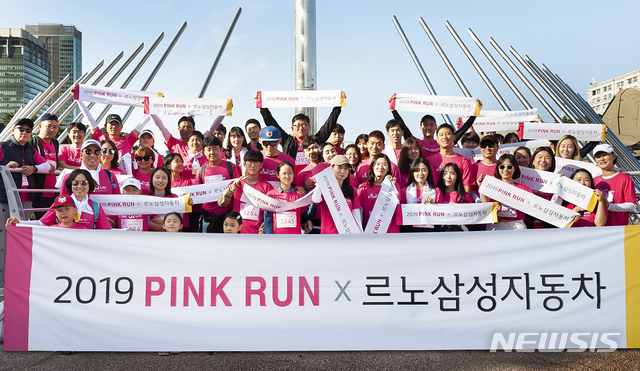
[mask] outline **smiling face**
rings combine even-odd
[[[251,141],[257,141],[260,137],[260,128],[257,124],[253,123],[249,123],[246,127],[246,131],[248,136]]]
[[[419,163],[416,167],[413,173],[414,178],[415,182],[421,185],[423,185],[426,183],[428,174],[429,174],[430,169],[424,164],[423,163]]]
[[[360,151],[363,158],[368,156],[368,152],[367,143],[364,139],[359,139],[357,145]]]
[[[178,125],[179,134],[184,140],[188,139],[190,134],[195,130],[195,126],[191,122],[187,121],[180,121]]]
[[[421,122],[419,128],[425,138],[433,138],[433,136],[437,128],[437,126],[435,120],[428,118]]]
[[[225,135],[225,133],[221,130],[215,130],[213,133],[213,135],[219,139],[220,139],[221,143],[224,143]]]
[[[498,149],[498,145],[495,145],[497,144],[490,142],[486,141],[481,145],[483,145],[481,148],[481,152],[484,158],[491,158],[495,159]]]
[[[280,144],[281,140],[281,139],[276,140],[278,141],[262,141],[263,149],[265,154],[269,157],[274,157],[278,155],[279,154],[278,145]]]
[[[32,134],[32,130],[29,126],[25,125],[21,125],[23,126],[16,126],[13,130],[12,132],[16,141],[22,145],[26,144],[31,138]]]
[[[601,152],[603,151],[596,153],[594,157],[596,161],[597,166],[603,170],[613,170],[614,168],[614,162],[616,158],[616,154],[614,153]]]
[[[316,143],[311,144],[311,145],[304,149],[304,153],[307,158],[310,162],[317,163],[319,162],[320,148],[320,146]]]
[[[513,164],[507,159],[505,159],[498,167],[499,173],[501,177],[502,180],[508,182],[512,182],[513,180],[513,175],[515,171],[515,168]]]
[[[101,161],[102,167],[109,166],[106,168],[111,168],[111,163],[115,155],[115,151],[118,150],[114,148],[108,143],[103,143],[101,149],[102,153],[101,154]]]
[[[203,144],[202,140],[199,136],[193,135],[188,139],[188,143],[187,144],[189,148],[190,153],[192,154],[196,154],[201,151],[203,150],[202,144]]]
[[[165,188],[166,188],[169,181],[169,177],[167,175],[164,171],[156,171],[151,180],[153,185],[156,192],[159,193],[165,192]]]
[[[524,167],[528,168],[530,164],[530,157],[528,153],[523,150],[519,150],[515,152],[515,157],[517,162],[520,167]]]
[[[63,205],[55,207],[55,211],[56,217],[62,225],[69,226],[73,224],[74,220],[73,221],[74,216],[77,212],[77,208],[72,205]]]
[[[373,165],[374,173],[376,180],[378,180],[386,176],[387,173],[389,169],[389,164],[386,159],[382,158],[380,158],[376,160],[376,161]]]
[[[83,163],[87,169],[92,170],[96,170],[100,162],[101,154],[101,148],[94,145],[90,145],[81,151],[81,158]]]
[[[415,145],[411,145],[407,153],[409,160],[412,162],[420,156],[420,149],[419,147]]]
[[[358,162],[361,159],[359,159],[357,151],[356,152],[355,148],[351,147],[345,151],[345,155],[347,158],[350,164],[350,165],[355,166]]]
[[[86,178],[84,174],[79,173],[75,177],[71,182],[72,186],[72,192],[78,201],[83,200],[86,196],[90,188],[88,183],[88,179]]]
[[[175,156],[172,160],[169,166],[170,171],[180,174],[182,173],[184,167],[182,158],[178,156]]]
[[[166,217],[163,224],[163,227],[166,232],[179,232],[182,228],[183,226],[178,216],[171,214]]]
[[[550,154],[546,151],[542,151],[538,153],[537,153],[533,160],[534,169],[544,171],[548,171],[551,165],[552,161],[551,154]]]
[[[154,140],[150,133],[145,133],[141,135],[140,135],[139,139],[140,145],[140,147],[149,148],[151,148],[154,144]]]
[[[370,157],[374,157],[382,152],[384,148],[384,142],[380,138],[372,136],[370,136],[367,142],[367,149],[370,156]]]
[[[281,183],[281,185],[286,186],[282,188],[289,188],[291,185],[294,179],[295,174],[294,170],[291,166],[285,165],[280,168],[280,170],[277,175]]]
[[[69,132],[69,136],[72,142],[76,147],[80,147],[80,146],[84,140],[85,134],[85,132],[78,129],[79,128],[73,127]]]
[[[392,126],[387,132],[387,136],[389,136],[391,143],[398,144],[396,143],[401,143],[404,133],[400,126]]]
[[[337,155],[337,152],[335,148],[331,145],[325,145],[323,149],[323,153],[322,154],[324,161],[324,162],[328,162],[334,157]]]
[[[574,153],[576,148],[571,139],[567,138],[562,141],[562,142],[558,143],[557,148],[557,152],[561,158],[568,159],[573,159]]]
[[[576,173],[572,179],[573,180],[585,186],[590,188],[592,187],[590,175],[584,172],[585,171],[580,171]]]
[[[443,170],[442,175],[444,182],[445,186],[449,187],[454,186],[457,179],[457,175],[455,171],[450,167],[448,167]]]
[[[293,122],[292,127],[293,134],[298,140],[302,140],[308,136],[310,127],[309,123],[305,120],[300,120],[300,119]]]
[[[443,148],[452,148],[453,146],[453,142],[454,134],[450,129],[445,127],[438,131],[437,136],[437,141],[440,147]]]
[[[109,137],[114,138],[118,138],[120,135],[123,125],[119,123],[116,121],[111,121],[105,125],[106,130]]]
[[[147,170],[151,169],[154,160],[153,156],[148,155],[146,156],[140,156],[136,155],[135,158],[138,165],[139,170]]]
[[[207,159],[212,166],[217,166],[221,161],[221,149],[219,146],[215,145],[216,146],[208,146],[204,148],[204,154]]]

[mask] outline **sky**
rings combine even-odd
[[[533,81],[508,51],[510,45],[523,57],[527,54],[539,67],[543,63],[583,97],[593,78],[603,81],[640,68],[640,50],[638,46],[640,2],[636,0],[612,1],[549,1],[529,2],[496,0],[492,1],[346,1],[326,0],[316,2],[317,64],[317,90],[344,90],[348,101],[338,121],[346,128],[346,141],[352,141],[359,134],[382,128],[391,117],[386,100],[393,93],[430,94],[391,19],[396,15],[438,95],[464,96],[418,22],[421,16],[437,39],[473,97],[481,99],[485,109],[502,110],[500,106],[445,27],[445,22],[449,21],[513,111],[525,109],[467,34],[470,27],[532,105],[538,108],[545,123],[553,119],[488,42],[491,36],[529,78]],[[197,97],[236,11],[242,7],[242,13],[208,88],[205,98],[232,98],[234,103],[233,114],[222,122],[228,128],[243,125],[250,118],[262,119],[253,99],[257,90],[294,90],[294,22],[293,1],[183,1],[161,0],[150,2],[115,0],[101,3],[70,0],[64,2],[0,0],[0,28],[24,28],[25,24],[57,23],[74,25],[83,32],[83,72],[89,71],[104,58],[105,66],[122,50],[125,55],[117,67],[144,41],[145,48],[114,85],[118,87],[158,36],[164,31],[164,39],[127,88],[134,90],[140,89],[183,22],[187,22],[187,28],[148,89],[173,97]],[[280,124],[288,128],[294,109],[278,108],[271,111]],[[421,113],[407,112],[402,116],[416,134]],[[125,125],[124,131],[130,131],[142,117],[142,108],[137,108]],[[162,120],[177,137],[177,117],[165,116]],[[317,121],[323,124],[331,108],[319,108]],[[196,117],[196,128],[204,130],[211,118]],[[124,114],[126,107],[115,107],[109,112]],[[96,115],[103,110],[101,105],[91,111]],[[553,101],[534,83],[548,102]],[[156,148],[163,149],[158,139]]]

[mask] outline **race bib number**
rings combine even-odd
[[[240,205],[240,215],[241,215],[243,219],[247,220],[258,221],[259,219],[259,208],[249,204],[244,203]]]
[[[497,214],[499,216],[497,217],[516,218],[517,216],[517,211],[514,209],[504,205],[501,205],[501,207]]]
[[[275,214],[276,222],[276,226],[279,228],[294,228],[298,227],[298,224],[296,212],[281,212]]]
[[[309,160],[308,159],[305,155],[303,151],[299,151],[296,156],[295,163],[295,165],[307,165],[309,164]]]
[[[28,179],[25,175],[22,175],[22,187],[25,188],[23,187],[27,187],[29,186]]]
[[[205,176],[204,178],[205,184],[216,183],[220,182],[224,180],[224,177],[221,175],[212,175],[210,176]]]
[[[139,231],[143,231],[143,221],[139,219],[121,219],[120,222],[120,228],[124,230]]]

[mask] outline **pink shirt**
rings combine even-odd
[[[578,221],[573,223],[571,227],[595,227],[595,219],[598,213],[594,212],[584,211],[583,214]],[[576,206],[572,204],[568,204],[566,207],[571,210],[573,210]],[[607,214],[608,216],[608,211]]]
[[[436,140],[428,141],[423,140],[425,139],[420,139],[414,136],[411,136],[415,139],[416,139],[422,148],[424,153],[427,158],[432,155],[437,154],[440,152],[440,147]]]
[[[227,163],[224,161],[217,166],[213,167],[207,164],[204,171],[203,178],[203,182],[200,181],[200,168],[197,170],[195,178],[195,184],[214,183],[229,179],[231,179],[227,167]],[[217,202],[203,203],[202,209],[207,212],[213,215],[223,215],[228,211],[231,205],[224,207],[220,207]],[[233,178],[237,178],[241,176],[238,167],[232,164],[232,169]]]
[[[273,234],[301,234],[301,216],[302,208],[280,212],[273,212]],[[294,189],[294,193],[288,192],[281,192],[277,187],[267,192],[267,196],[268,196],[274,199],[281,200],[287,202],[293,202],[304,196],[299,195]]]
[[[128,230],[139,231],[148,231],[148,227],[149,215],[135,214],[131,214],[129,215],[121,215],[117,216],[118,229]]]
[[[151,173],[147,174],[144,174],[140,171],[136,171],[134,175],[134,178],[139,180],[141,184],[141,195],[149,195],[150,187]]]
[[[310,163],[297,173],[295,178],[296,180],[295,186],[302,187],[304,188],[304,186],[306,182],[309,178],[312,178],[312,173],[313,169],[318,165],[316,165]]]
[[[444,166],[448,163],[454,163],[461,169],[463,185],[467,186],[471,186],[475,185],[474,173],[471,166],[471,162],[465,157],[460,155],[450,156],[452,157],[443,156],[439,153],[431,156],[428,159],[429,162],[433,171],[432,175],[433,175],[434,182],[438,179],[441,171]]]
[[[363,209],[363,228],[366,228],[367,225],[381,189],[381,185],[376,185],[370,186],[368,182],[364,182],[358,187],[357,196],[359,202]],[[395,212],[386,233],[399,233],[399,226],[396,221]],[[401,189],[396,183],[395,185],[397,189]]]
[[[321,217],[321,234],[339,234],[332,217],[331,213],[323,197],[322,201],[319,205]],[[346,198],[347,205],[351,211],[355,209],[360,209],[361,207],[359,200],[357,196],[357,191],[354,187],[354,199]]]
[[[44,158],[51,164],[53,164],[54,168],[57,168],[57,156],[55,148],[52,140],[47,144],[44,140],[40,140],[42,144],[45,155]],[[56,175],[52,174],[46,174],[45,177],[44,189],[54,189],[56,181]],[[43,193],[43,197],[55,197],[55,193]]]
[[[487,175],[491,176],[494,176],[497,163],[491,165],[487,165],[481,161],[473,164],[472,163],[473,177],[476,181],[480,175],[484,175],[483,180]],[[479,186],[479,185],[474,187],[475,190],[477,190]]]
[[[99,175],[99,184],[96,183],[96,186],[92,194],[121,194],[117,179],[113,173],[112,175],[113,179],[113,183],[111,183],[110,179],[105,170],[100,170]],[[64,178],[60,190],[60,194],[69,194],[66,189],[65,184],[70,174],[67,174]]]
[[[112,139],[107,136],[107,134],[98,129],[92,134],[94,139],[100,142],[103,140],[108,139],[112,141],[116,146],[118,150],[120,159],[124,154],[131,153],[134,145],[137,142],[138,138],[134,133],[130,133],[122,136],[116,139]]]
[[[594,179],[595,188],[602,190],[609,203],[619,204],[624,203],[636,203],[635,186],[630,176],[619,172],[614,175],[606,178],[601,175],[595,178]],[[628,225],[629,221],[630,212],[610,212],[609,211],[606,226]]]
[[[443,203],[457,204],[458,203],[472,203],[472,200],[470,194],[465,194],[465,196],[463,200],[458,200],[458,192],[453,191],[455,192],[447,193],[446,192],[442,193]]]
[[[241,234],[258,234],[263,221],[263,214],[260,209],[250,204],[241,201],[241,195],[242,197],[244,187],[248,186],[257,190],[265,195],[274,188],[268,183],[261,180],[254,184],[247,183],[246,179],[241,181],[232,198],[233,206],[233,210],[240,213],[242,219]]]
[[[280,154],[274,158],[267,157],[263,149],[262,153],[264,158],[262,170],[261,168],[260,173],[260,180],[270,183],[273,187],[277,187],[280,183],[280,181],[277,176],[277,168],[280,163],[284,161],[287,161],[294,165],[294,159],[282,152],[278,153]],[[296,184],[294,177],[293,184]],[[295,166],[294,169],[295,172]]]
[[[71,229],[86,229],[88,228],[84,225],[77,222],[74,222],[73,225],[68,227],[61,224],[54,224],[50,226],[52,227],[64,228]]]
[[[438,188],[434,188],[435,194],[434,203],[439,204],[444,202],[443,196],[441,190]],[[407,191],[408,187],[403,187],[400,192],[400,200],[401,204],[408,204],[407,197]],[[422,203],[423,201],[423,189],[416,189],[416,195],[418,203]]]
[[[368,178],[368,173],[370,166],[371,158],[361,162],[361,163],[358,167],[357,172],[356,172],[359,183],[360,184],[367,182]],[[395,163],[391,162],[391,172],[393,177],[397,179],[401,179],[401,175],[399,169]]]
[[[71,145],[65,145],[60,147],[59,154],[59,159],[66,164],[70,166],[81,166],[82,162],[81,156],[81,152],[80,148],[76,148]]]

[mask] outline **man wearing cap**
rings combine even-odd
[[[617,171],[615,167],[617,160],[617,156],[612,146],[608,144],[604,143],[596,146],[593,152],[596,164],[602,171],[602,175],[598,176],[594,178],[594,187],[602,191],[609,203],[606,226],[629,225],[630,211],[635,211],[637,202],[634,183],[630,176]]]
[[[56,138],[59,126],[58,119],[56,115],[49,113],[45,113],[41,118],[39,134],[31,137],[30,143],[36,148],[37,152],[45,158],[55,168],[59,167],[58,155],[59,149],[59,143]],[[53,189],[56,182],[56,176],[52,174],[34,174],[36,189]],[[47,208],[52,205],[56,195],[53,193],[38,193],[34,195],[33,206],[36,208]],[[34,214],[38,220],[45,212],[39,212]]]
[[[261,135],[261,140],[263,149],[262,153],[264,157],[263,166],[260,172],[260,180],[270,183],[274,188],[280,185],[280,181],[277,175],[277,168],[280,163],[284,161],[287,161],[294,165],[294,159],[286,154],[278,150],[278,146],[281,141],[280,131],[275,126],[268,126],[263,129]]]
[[[294,164],[296,176],[309,162],[305,154],[302,144],[303,140],[309,135],[310,123],[310,118],[306,115],[301,113],[293,116],[291,129],[293,130],[293,135],[288,134],[277,122],[273,117],[268,108],[261,108],[260,112],[264,120],[266,126],[274,126],[280,130],[283,152],[296,160]],[[326,142],[330,135],[336,127],[338,118],[341,112],[341,106],[336,106],[332,111],[325,123],[318,131],[316,135],[321,143]],[[346,94],[342,92],[342,98],[346,98]],[[257,99],[257,93],[255,98]]]
[[[16,187],[23,189],[35,189],[35,180],[33,176],[34,173],[48,173],[53,174],[56,168],[46,161],[45,158],[38,153],[33,145],[28,142],[31,137],[34,125],[33,121],[27,118],[23,118],[18,121],[12,131],[12,136],[6,141],[0,144],[1,151],[0,156],[0,165],[4,165],[11,168],[22,168],[20,172],[11,173]],[[30,208],[34,193],[21,193],[20,197],[24,208]],[[5,185],[1,176],[0,179],[0,203],[4,204],[8,203],[7,195]],[[6,219],[9,215],[9,207],[6,205],[2,205],[3,213]]]
[[[491,135],[486,135],[480,141],[480,147],[483,157],[482,161],[472,164],[472,170],[477,184],[473,190],[476,191],[481,184],[483,180],[487,175],[494,176],[497,160],[496,158],[499,146],[496,138]]]
[[[100,165],[101,149],[100,143],[95,140],[91,139],[84,142],[81,148],[82,165],[79,167],[88,171],[96,183],[95,188],[92,194],[121,194],[115,175],[108,170],[102,169]],[[64,186],[63,186],[71,173],[66,171],[59,175],[56,187],[60,189],[60,194],[68,194],[68,193]]]

